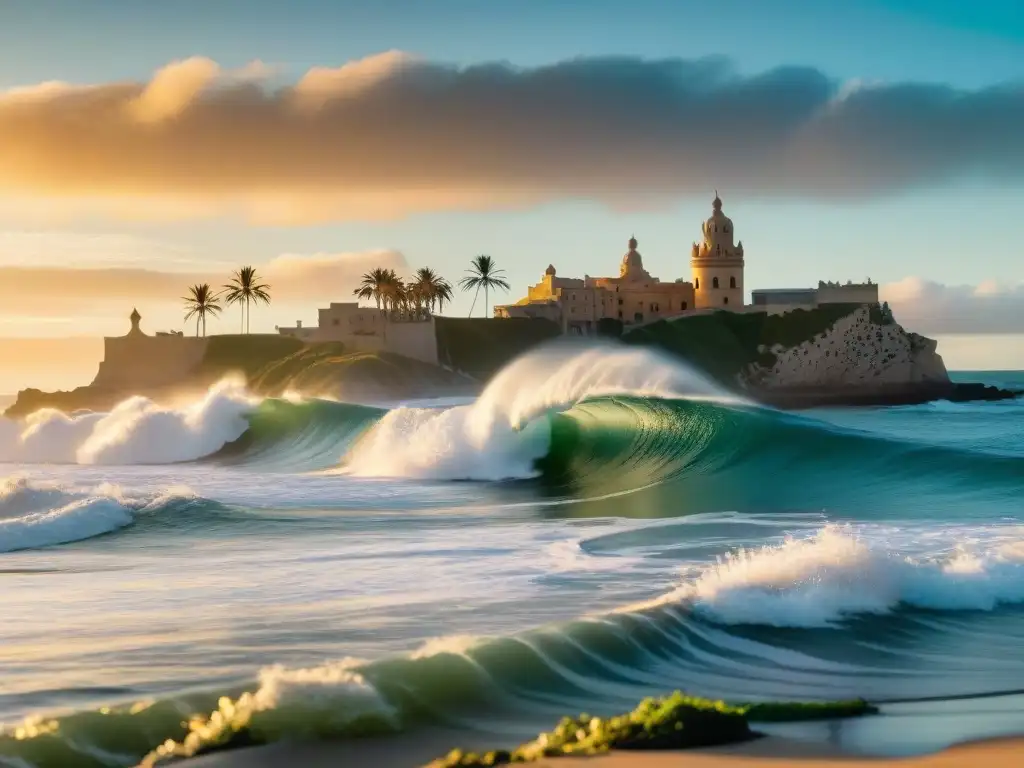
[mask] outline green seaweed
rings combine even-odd
[[[609,718],[592,717],[586,714],[563,718],[554,729],[510,751],[496,750],[483,753],[454,750],[430,764],[430,768],[474,768],[531,762],[547,757],[602,754],[611,750],[669,750],[718,746],[757,738],[759,734],[750,729],[750,722],[778,722],[825,719],[860,716],[877,713],[877,709],[863,700],[816,703],[783,702],[730,705],[724,702],[689,696],[678,691],[666,697],[644,699],[632,712]]]

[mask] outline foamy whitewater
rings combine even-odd
[[[169,406],[131,397],[107,413],[42,411],[21,420],[0,419],[0,765],[26,768],[154,764],[242,734],[260,741],[395,733],[437,724],[520,735],[570,711],[613,712],[674,688],[730,700],[868,698],[900,718],[900,733],[923,733],[921,744],[1020,730],[1024,681],[1024,403],[1019,401],[785,414],[728,397],[699,373],[646,350],[601,347],[536,351],[504,369],[477,399],[380,406],[309,399],[260,400],[229,380],[190,402]],[[982,716],[961,702],[955,724],[928,719],[951,701],[989,701]],[[1024,373],[968,376],[1003,386],[1024,386]]]

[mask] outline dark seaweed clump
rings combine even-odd
[[[678,691],[664,698],[646,698],[630,713],[604,719],[583,714],[576,718],[564,717],[552,731],[544,733],[511,751],[503,750],[475,753],[456,749],[431,764],[431,768],[471,768],[531,762],[546,757],[601,754],[613,750],[671,750],[726,745],[759,737],[749,726],[751,721],[772,722],[839,718],[873,714],[878,710],[863,700],[822,703],[766,703],[732,706],[723,702],[688,696]]]

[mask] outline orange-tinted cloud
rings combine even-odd
[[[58,311],[64,315],[79,313],[121,317],[135,303],[143,312],[147,303],[166,303],[179,304],[189,285],[206,281],[218,289],[232,277],[228,271],[165,272],[148,269],[122,268],[82,268],[10,266],[0,268],[0,315],[40,315]],[[361,275],[374,267],[392,268],[401,273],[409,272],[406,260],[401,252],[390,250],[304,255],[283,255],[257,267],[257,272],[270,287],[274,303],[330,301],[350,300]]]
[[[291,86],[267,87],[262,64],[228,72],[206,58],[171,63],[147,81],[81,86],[52,83],[0,93],[0,194],[6,205],[96,210],[127,216],[180,217],[234,212],[279,223],[382,217],[429,210],[518,206],[554,199],[590,198],[630,207],[721,187],[735,193],[799,196],[871,196],[971,175],[1004,180],[1024,179],[1024,90],[1006,87],[967,91],[925,84],[842,84],[811,68],[784,68],[753,76],[738,75],[724,59],[646,61],[628,57],[579,59],[527,70],[494,63],[458,68],[389,52],[334,68],[313,68]]]

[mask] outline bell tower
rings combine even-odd
[[[712,215],[702,223],[702,241],[691,245],[691,268],[694,286],[696,308],[734,309],[744,306],[744,254],[742,241],[734,242],[735,233],[732,220],[723,213],[723,204],[717,192],[712,204]]]

